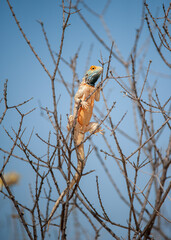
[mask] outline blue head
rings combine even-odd
[[[88,71],[86,73],[84,77],[85,81],[85,83],[94,87],[96,82],[100,76],[102,72],[103,68],[99,66],[96,66],[92,65]]]

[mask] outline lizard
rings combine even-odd
[[[76,172],[72,180],[67,188],[61,193],[54,206],[49,216],[48,222],[48,226],[53,215],[66,194],[69,190],[73,189],[74,185],[79,183],[85,164],[84,148],[84,144],[83,144],[85,133],[88,132],[95,134],[99,132],[99,133],[103,134],[103,130],[99,126],[98,128],[98,123],[94,122],[90,122],[92,116],[94,104],[94,100],[99,102],[100,98],[100,92],[101,88],[96,89],[95,84],[100,76],[103,70],[103,68],[99,66],[92,65],[88,71],[86,72],[78,89],[76,93],[74,98],[75,102],[74,106],[73,115],[70,115],[68,119],[67,129],[70,131],[73,129],[74,143],[76,149],[77,161],[78,161],[77,166]]]

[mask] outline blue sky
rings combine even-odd
[[[14,105],[33,97],[33,100],[21,109],[24,113],[35,107],[35,111],[25,119],[24,126],[27,127],[25,140],[34,127],[34,133],[38,133],[44,138],[48,139],[48,133],[52,128],[47,120],[40,115],[40,102],[43,107],[48,107],[52,110],[52,97],[50,81],[47,75],[29,48],[22,36],[13,18],[6,1],[0,0],[0,97],[3,97],[3,86],[6,79],[8,79],[8,101],[9,105]],[[61,27],[62,19],[61,2],[53,0],[21,1],[12,1],[13,9],[23,29],[34,48],[50,72],[53,73],[54,65],[47,48],[40,25],[36,22],[39,20],[43,22],[53,51],[57,53],[59,50],[60,40],[62,31]],[[114,39],[125,60],[127,59],[132,48],[135,37],[136,31],[140,25],[142,6],[142,2],[135,0],[122,0],[120,1],[112,1],[104,17]],[[109,53],[95,38],[76,14],[71,16],[64,40],[64,45],[62,56],[69,62],[81,44],[81,47],[77,62],[77,71],[80,81],[84,74],[89,50],[91,45],[93,44],[92,54],[89,65],[97,65],[102,54],[104,61],[108,61]],[[162,61],[151,41],[150,40],[147,54],[144,61],[144,69],[146,70],[150,59],[152,62],[148,82],[151,87],[156,80],[157,82],[157,89],[159,96],[162,100],[162,104],[169,98],[171,86],[170,79],[171,75],[170,70]],[[116,100],[116,106],[112,113],[112,119],[116,125],[125,112],[127,112],[126,118],[122,123],[120,127],[133,137],[136,134],[132,121],[132,109],[130,101],[121,93],[121,88],[113,81],[109,81],[104,90],[104,93],[108,100],[109,107]],[[19,185],[14,188],[16,196],[29,205],[30,197],[28,183],[34,183],[35,177],[32,173],[32,169],[27,165],[19,160],[15,160],[12,158],[6,170],[6,171],[15,170],[21,174],[21,180]],[[87,164],[86,171],[96,169],[95,173],[89,176],[88,189],[86,179],[81,182],[83,189],[89,196],[90,200],[97,204],[93,194],[96,188],[95,177],[98,174],[102,193],[106,196],[111,186],[107,180],[103,170],[96,157],[95,153],[92,153],[92,157]],[[69,97],[64,86],[60,83],[56,81],[56,96],[60,98],[58,106],[58,111],[62,118],[62,125],[66,130],[67,118],[69,111]],[[119,202],[119,197],[115,194],[108,202],[108,197],[104,197],[104,201],[107,205],[107,210],[112,209],[111,216],[117,215],[116,220],[123,223],[127,222],[124,218],[127,209],[124,204],[121,208]],[[87,20],[109,47],[111,46],[111,42],[108,38],[100,22],[96,17],[89,13],[80,5],[81,12]],[[12,110],[7,113],[3,125],[12,133],[11,127],[17,128],[19,124],[19,116]],[[111,159],[108,158],[107,165],[111,171],[119,181],[119,188],[124,189],[125,187],[123,179],[119,179],[121,174]],[[98,13],[102,12],[106,1],[90,0],[85,2]],[[61,62],[59,67],[66,81],[70,84],[72,83],[72,72],[66,65]],[[10,149],[11,143],[1,127],[0,130],[0,145],[6,149]],[[127,75],[124,69],[116,59],[112,58],[111,67],[121,76]],[[44,147],[35,136],[34,141],[31,146],[34,151],[41,155],[45,153]],[[127,140],[123,136],[117,135],[120,141],[125,153],[128,154],[133,150],[135,146],[128,146]],[[160,0],[152,0],[147,2],[155,15],[159,6],[159,13],[162,12]],[[10,203],[3,201],[1,195],[0,200],[3,206],[3,210],[0,210],[0,214],[10,214],[12,207]],[[139,44],[139,48],[149,37],[149,32],[145,23],[141,38]],[[155,116],[155,126],[157,130],[163,120],[157,113]],[[165,131],[165,138],[162,138],[161,147],[164,151],[169,133]],[[101,137],[93,137],[100,149],[101,149],[104,143]],[[100,109],[105,111],[102,99],[96,104]],[[141,77],[138,83],[140,90],[143,82],[143,77]],[[3,238],[7,235],[7,228],[5,226],[3,232]],[[110,240],[110,236],[103,232],[102,236],[107,236]],[[120,207],[113,209],[114,203]],[[169,0],[164,2],[168,6]],[[169,60],[169,55],[165,54]],[[115,233],[119,233],[118,229]],[[146,175],[144,179],[148,178]]]

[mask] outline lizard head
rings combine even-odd
[[[84,77],[85,81],[85,83],[94,87],[94,86],[96,82],[100,76],[102,72],[103,68],[99,66],[96,66],[92,65],[88,71],[86,73]]]

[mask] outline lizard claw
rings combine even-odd
[[[104,129],[103,129],[100,127],[96,132],[96,133],[100,133],[100,134],[104,135]]]
[[[82,101],[81,104],[83,108],[88,109],[88,103],[86,101]]]
[[[100,134],[104,135],[104,129],[101,129],[100,127],[99,132]]]

